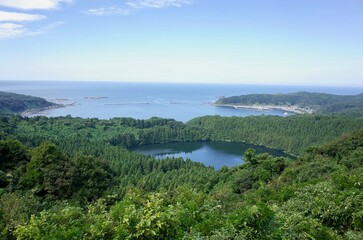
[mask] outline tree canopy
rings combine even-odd
[[[363,136],[362,117],[347,116],[297,115],[289,117],[262,116],[245,118],[212,116],[193,119],[188,124],[169,119],[154,118],[146,120],[137,120],[130,118],[115,118],[108,120],[73,118],[69,116],[53,118],[40,117],[0,116],[0,239],[259,239],[361,239],[363,235],[362,206]],[[230,168],[224,167],[217,171],[202,164],[178,158],[160,160],[130,151],[132,147],[145,144],[191,141],[218,141],[252,142],[297,154],[294,160],[284,157],[273,157],[266,153],[257,155],[253,149],[248,149],[245,153],[247,160],[238,166]]]

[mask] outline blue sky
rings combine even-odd
[[[192,82],[258,84],[325,85],[344,86],[363,86],[363,0],[357,0],[106,0],[0,0],[0,80],[79,80],[157,82]]]

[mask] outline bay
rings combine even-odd
[[[63,116],[70,115],[74,117],[107,119],[115,117],[130,117],[140,119],[147,119],[155,116],[165,118],[171,118],[185,122],[197,117],[208,115],[235,116],[263,115],[273,115],[284,116],[285,111],[273,110],[261,110],[239,109],[212,106],[211,103],[215,101],[220,97],[256,93],[287,93],[300,91],[321,92],[337,94],[357,94],[363,92],[363,88],[331,87],[288,86],[221,84],[186,84],[152,83],[103,82],[49,81],[0,81],[0,90],[5,91],[41,97],[56,102],[63,104],[75,104],[64,108],[53,109],[29,116],[43,115],[50,117]]]
[[[173,158],[181,158],[203,163],[206,166],[211,166],[218,170],[223,166],[232,167],[239,165],[243,163],[243,157],[244,153],[248,148],[252,148],[256,150],[256,153],[268,153],[271,155],[278,157],[292,157],[279,150],[275,150],[268,148],[249,144],[228,142],[179,142],[177,143],[169,143],[141,146],[131,150],[147,155],[150,155],[158,159]]]

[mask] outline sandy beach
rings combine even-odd
[[[306,108],[302,108],[298,106],[288,106],[268,105],[256,105],[258,104],[252,105],[248,105],[230,104],[213,104],[213,106],[224,107],[231,107],[237,109],[244,109],[263,110],[281,110],[286,112],[290,112],[298,114],[311,114],[315,112],[311,109]]]

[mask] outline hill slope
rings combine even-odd
[[[175,159],[157,160],[131,153],[124,149],[120,149],[120,156],[112,160],[88,156],[89,152],[69,155],[55,145],[48,142],[31,149],[14,140],[0,141],[0,225],[0,239],[219,239],[362,239],[363,233],[362,209],[363,131],[361,130],[340,138],[322,147],[311,148],[308,152],[294,161],[284,158],[275,158],[267,154],[255,155],[253,150],[246,151],[247,161],[240,166],[213,171],[198,164]],[[175,182],[171,186],[154,190],[144,186],[152,182],[158,184]],[[119,187],[126,182],[130,184],[129,190],[125,192]],[[120,168],[120,163],[128,164],[125,168]],[[149,172],[149,178],[145,178],[145,171]],[[129,181],[136,178],[135,182]]]
[[[57,106],[57,104],[48,101],[42,98],[13,93],[5,92],[0,91],[0,114],[11,114],[20,113],[28,110],[37,109],[42,109],[50,107]]]
[[[210,134],[207,136],[214,141],[222,141],[245,142],[257,145],[261,145],[276,149],[282,149],[291,154],[301,154],[307,148],[316,145],[320,145],[340,136],[363,127],[363,117],[359,116],[329,115],[309,115],[297,115],[285,117],[271,116],[265,116],[233,117],[207,116],[193,119],[186,124],[190,127],[199,128]]]

